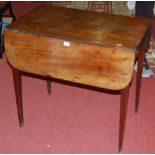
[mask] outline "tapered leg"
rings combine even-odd
[[[21,79],[21,75],[20,71],[16,70],[18,69],[12,68],[12,72],[13,76],[14,87],[16,98],[16,102],[18,114],[19,123],[20,127],[23,127],[24,126],[23,113],[22,97],[22,86]]]
[[[137,72],[137,76],[136,79],[137,77],[136,82],[136,94],[135,109],[135,113],[137,113],[139,105],[140,96],[141,88],[142,76],[143,68],[143,64],[144,60],[145,52],[143,49],[139,49],[142,51],[139,51],[138,58]]]
[[[151,38],[152,31],[151,27],[150,27],[147,32],[145,36],[143,41],[141,42],[138,52],[138,63],[137,74],[136,89],[136,93],[135,108],[135,113],[139,112],[138,111],[139,105],[140,96],[141,86],[142,79],[143,65],[145,54],[145,53],[149,47],[149,45]]]
[[[49,78],[47,81],[47,87],[48,95],[51,95],[51,80]]]
[[[120,116],[119,131],[119,151],[121,151],[123,144],[124,135],[125,129],[126,118],[127,112],[128,99],[129,93],[129,87],[130,85],[127,86],[127,87],[121,90],[121,96],[120,111]]]

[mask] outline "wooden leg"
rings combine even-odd
[[[119,131],[119,152],[121,151],[123,144],[124,135],[125,129],[126,118],[127,112],[128,99],[129,93],[129,87],[130,85],[127,86],[127,87],[122,90],[121,91],[121,96],[120,111],[120,116]]]
[[[51,80],[49,78],[47,81],[47,87],[48,95],[51,95]]]
[[[135,113],[137,113],[139,105],[140,96],[141,88],[142,75],[143,69],[143,65],[145,53],[145,51],[141,50],[143,51],[139,51],[138,58],[137,72],[136,87],[136,94],[135,109]]]
[[[16,102],[18,114],[19,123],[20,127],[23,127],[24,126],[23,113],[22,97],[22,86],[21,79],[21,75],[20,71],[16,70],[18,69],[12,68],[12,72],[13,76],[14,87],[16,98]]]

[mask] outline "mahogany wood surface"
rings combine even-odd
[[[12,68],[12,72],[14,85],[16,100],[17,110],[18,114],[19,122],[20,127],[23,127],[24,126],[23,111],[22,96],[22,86],[21,75],[20,71],[16,70],[17,69]]]
[[[136,96],[136,107],[138,107],[139,103],[141,79],[143,59],[145,48],[145,40],[150,24],[148,20],[135,17],[126,17],[126,16],[101,13],[86,11],[75,9],[57,7],[45,6],[43,5],[32,11],[9,26],[7,28],[4,33],[5,36],[6,54],[8,61],[12,66],[18,111],[20,126],[23,126],[23,112],[22,105],[21,82],[21,76],[20,71],[22,71],[35,74],[73,82],[97,87],[112,90],[121,90],[120,120],[119,137],[119,151],[122,149],[125,127],[129,89],[130,84],[132,80],[134,62],[136,54],[138,54],[138,70]],[[49,94],[51,93],[50,82],[48,79],[47,85]]]
[[[128,85],[132,78],[135,52],[149,25],[148,21],[144,19],[100,13],[81,10],[47,6],[41,6],[21,18],[9,26],[5,32],[7,50],[6,54],[10,63],[18,69],[37,74],[45,75],[74,82],[81,83],[108,89],[120,89]],[[70,46],[64,46],[64,41],[69,42]],[[46,70],[44,66],[48,66]],[[54,69],[50,67],[54,65]]]
[[[121,89],[128,85],[131,80],[133,72],[134,58],[134,52],[125,51],[125,52],[118,49],[109,48],[98,46],[69,41],[70,45],[69,47],[64,46],[64,40],[52,38],[44,37],[46,36],[33,35],[25,33],[13,31],[5,31],[6,42],[7,52],[6,52],[8,60],[12,66],[18,69],[23,71],[51,77],[60,79],[89,85],[104,88],[116,90]]]
[[[135,17],[136,18],[121,15],[117,15],[104,13],[94,12],[76,9],[59,7],[41,6],[33,10],[29,13],[22,17],[16,22],[15,22],[8,27],[9,30],[13,29],[14,30],[21,31],[27,33],[37,34],[40,36],[44,35],[45,36],[54,37],[81,42],[96,44],[106,46],[112,46],[116,47],[121,45],[121,48],[129,48],[129,50],[135,51],[145,33],[147,27],[149,27],[149,23],[148,20]]]
[[[121,94],[120,109],[120,115],[119,130],[119,151],[121,151],[123,144],[125,130],[125,126],[127,113],[128,100],[129,94],[129,89],[130,85],[127,86],[127,87],[121,90]]]

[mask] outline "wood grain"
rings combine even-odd
[[[23,71],[41,75],[60,79],[79,83],[98,87],[116,90],[121,89],[128,85],[132,78],[134,61],[134,52],[125,51],[125,52],[119,49],[108,48],[94,45],[83,44],[76,42],[65,40],[70,43],[70,46],[64,46],[64,40],[54,38],[50,38],[41,36],[24,33],[12,31],[5,31],[6,47],[6,55],[11,65],[16,68]]]
[[[83,42],[106,46],[117,47],[117,44],[121,44],[121,48],[126,48],[129,50],[136,50],[141,40],[144,35],[146,30],[149,26],[149,21],[146,19],[136,17],[136,18],[121,15],[117,15],[105,13],[94,12],[76,9],[67,8],[59,7],[44,6],[40,6],[27,14],[21,18],[17,21],[8,26],[8,29],[11,29],[30,33],[47,36],[51,37],[55,36],[59,38],[70,40],[78,40],[79,42]]]

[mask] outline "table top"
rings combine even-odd
[[[43,5],[33,10],[10,25],[7,28],[4,32],[6,52],[7,59],[12,66],[17,69],[22,71],[68,81],[113,90],[118,90],[126,87],[130,83],[133,76],[133,69],[135,57],[135,50],[139,47],[140,43],[145,37],[146,32],[150,25],[149,21],[145,19],[102,13],[59,7],[54,7]]]
[[[136,17],[132,17],[121,15],[108,14],[106,13],[92,12],[83,10],[67,8],[59,7],[54,7],[46,5],[42,5],[33,10],[29,13],[25,15],[6,28],[10,30],[21,31],[27,33],[46,36],[49,37],[54,37],[64,39],[91,44],[96,44],[96,45],[123,49],[128,50],[135,51],[139,45],[142,39],[150,24],[149,20]]]

